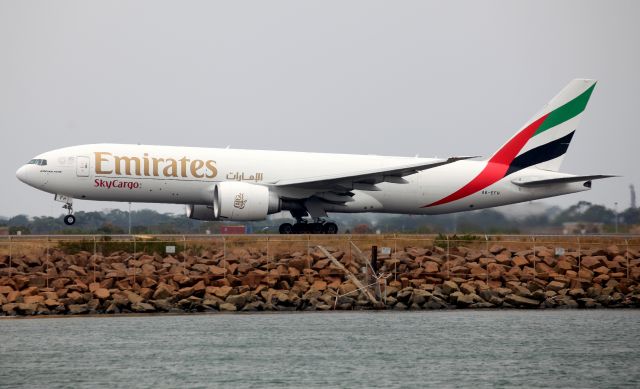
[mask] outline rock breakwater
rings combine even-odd
[[[348,250],[314,247],[304,252],[286,252],[271,255],[257,246],[226,251],[205,250],[196,254],[185,252],[174,255],[116,252],[107,256],[85,252],[69,254],[57,249],[43,255],[0,256],[0,316],[35,315],[142,313],[160,312],[253,311],[295,311],[377,309],[416,310],[458,308],[609,308],[640,307],[640,252],[615,246],[579,251],[568,250],[557,256],[551,247],[538,247],[528,250],[515,250],[496,245],[484,250],[466,246],[453,247],[448,252],[440,247],[406,247],[389,255],[380,255],[374,265],[354,246]]]

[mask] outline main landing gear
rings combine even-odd
[[[287,223],[280,224],[279,231],[280,234],[337,234],[338,230],[338,227],[335,223],[321,219],[316,219],[311,222],[300,218],[295,224]]]

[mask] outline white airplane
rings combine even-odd
[[[68,212],[63,221],[69,226],[75,223],[71,199],[186,204],[188,218],[203,220],[228,220],[237,221],[260,220],[280,211],[289,211],[296,222],[281,224],[279,233],[337,233],[337,225],[325,219],[328,212],[354,213],[367,212],[410,214],[439,214],[486,208],[589,190],[593,180],[613,176],[601,175],[579,176],[558,172],[562,161],[595,85],[595,80],[578,79],[572,81],[488,160],[468,160],[473,157],[455,157],[444,159],[251,150],[112,144],[93,144],[69,147],[46,152],[35,157],[16,172],[18,179],[33,187],[54,194]]]

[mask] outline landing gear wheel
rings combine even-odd
[[[323,233],[323,225],[320,223],[312,223],[309,225],[308,232],[308,233],[315,234],[319,234]]]
[[[65,216],[64,219],[64,223],[67,225],[72,225],[75,223],[76,219],[74,215],[68,214],[70,215]]]
[[[293,232],[293,226],[289,223],[284,223],[280,225],[279,229],[279,233],[282,234],[292,234]]]
[[[292,226],[292,233],[295,234],[301,234],[305,232],[306,231],[307,223],[303,223],[297,222]]]
[[[338,226],[334,223],[330,222],[323,224],[323,232],[326,234],[337,234],[338,230]]]

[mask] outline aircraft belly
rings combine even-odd
[[[121,178],[117,177],[92,177],[91,181],[85,180],[77,184],[77,188],[72,195],[76,198],[93,200],[108,201],[143,202],[189,204],[208,204],[212,192],[209,189],[213,183],[207,182],[172,180],[145,179],[134,177]]]

